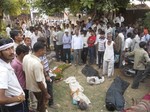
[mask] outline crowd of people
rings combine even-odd
[[[103,69],[103,75],[107,75],[109,79],[114,73],[114,68],[121,66],[125,56],[129,56],[134,55],[134,69],[136,70],[136,74],[132,86],[133,89],[137,89],[141,80],[144,80],[149,73],[149,67],[150,41],[150,37],[149,33],[147,29],[138,25],[132,25],[124,26],[124,17],[120,14],[112,21],[108,20],[103,14],[100,19],[97,19],[89,17],[87,22],[83,20],[78,20],[75,25],[71,21],[65,22],[47,22],[43,23],[39,21],[36,25],[32,26],[27,26],[25,22],[22,22],[22,25],[18,28],[11,28],[9,24],[6,29],[7,35],[9,38],[2,37],[0,40],[0,71],[1,75],[0,80],[0,102],[1,108],[5,109],[10,112],[28,112],[30,107],[28,107],[29,100],[30,98],[30,105],[35,105],[35,100],[37,100],[37,110],[40,112],[45,112],[47,101],[49,106],[53,106],[53,94],[52,87],[53,77],[49,77],[49,65],[48,60],[46,56],[46,51],[50,52],[54,50],[56,53],[56,61],[60,61],[64,63],[76,65],[90,64],[91,65],[96,64],[98,67]],[[145,75],[140,75],[143,73]]]

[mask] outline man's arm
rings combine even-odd
[[[145,63],[150,62],[150,60],[149,56],[147,52],[145,52],[144,55],[144,57],[146,61],[147,62]]]
[[[50,95],[48,94],[47,90],[44,85],[42,81],[41,82],[37,82],[39,88],[45,97],[46,99],[50,99]]]
[[[25,96],[22,94],[21,94],[18,96],[10,97],[6,97],[5,94],[5,89],[0,89],[0,105],[13,103],[18,102],[23,102],[25,100]]]
[[[37,83],[39,88],[43,94],[44,94],[46,98],[50,98],[50,97],[44,84],[42,81],[43,78],[42,75],[44,76],[44,69],[42,72],[43,66],[38,66],[40,65],[36,64],[35,63],[34,70],[36,81]],[[41,67],[42,67],[42,68],[41,69]]]
[[[125,56],[133,56],[135,53],[135,49],[134,51],[125,53]]]

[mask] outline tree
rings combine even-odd
[[[143,23],[144,21],[144,26],[149,29],[150,32],[150,21],[149,23],[150,17],[150,12],[147,12],[146,14],[146,18],[145,16]]]
[[[2,29],[2,21],[4,12],[6,14],[8,14],[12,16],[17,16],[21,14],[23,12],[21,11],[26,11],[23,13],[27,13],[29,9],[29,6],[26,2],[26,0],[0,0],[0,32]],[[27,9],[25,10],[22,10],[22,9],[23,7]]]
[[[72,14],[73,13],[76,13],[83,10],[83,9],[87,9],[88,12],[99,11],[99,12],[102,11],[110,12],[118,10],[121,8],[126,8],[128,3],[129,3],[129,0],[37,0],[35,3],[35,7],[37,7],[42,10],[47,14],[50,15],[54,13],[63,11],[66,7],[71,9]]]
[[[69,4],[72,2],[69,0],[37,0],[32,4],[34,4],[33,7],[37,7],[41,13],[42,12],[43,12],[49,15],[54,15],[52,14],[56,13],[60,12],[64,10],[64,8],[68,7],[68,3]]]

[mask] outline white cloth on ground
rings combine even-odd
[[[87,82],[90,84],[98,84],[103,83],[105,79],[104,78],[103,76],[100,78],[96,76],[90,76],[92,77],[87,77]]]
[[[76,79],[75,77],[71,76],[65,80],[63,80],[67,83],[68,83],[72,93],[72,98],[77,101],[83,100],[84,101],[88,104],[90,104],[91,103],[87,96],[86,97],[83,93],[84,89],[79,83]]]

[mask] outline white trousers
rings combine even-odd
[[[109,74],[108,75],[108,77],[112,76],[114,73],[114,60],[106,61],[104,59],[103,64],[103,75]]]

